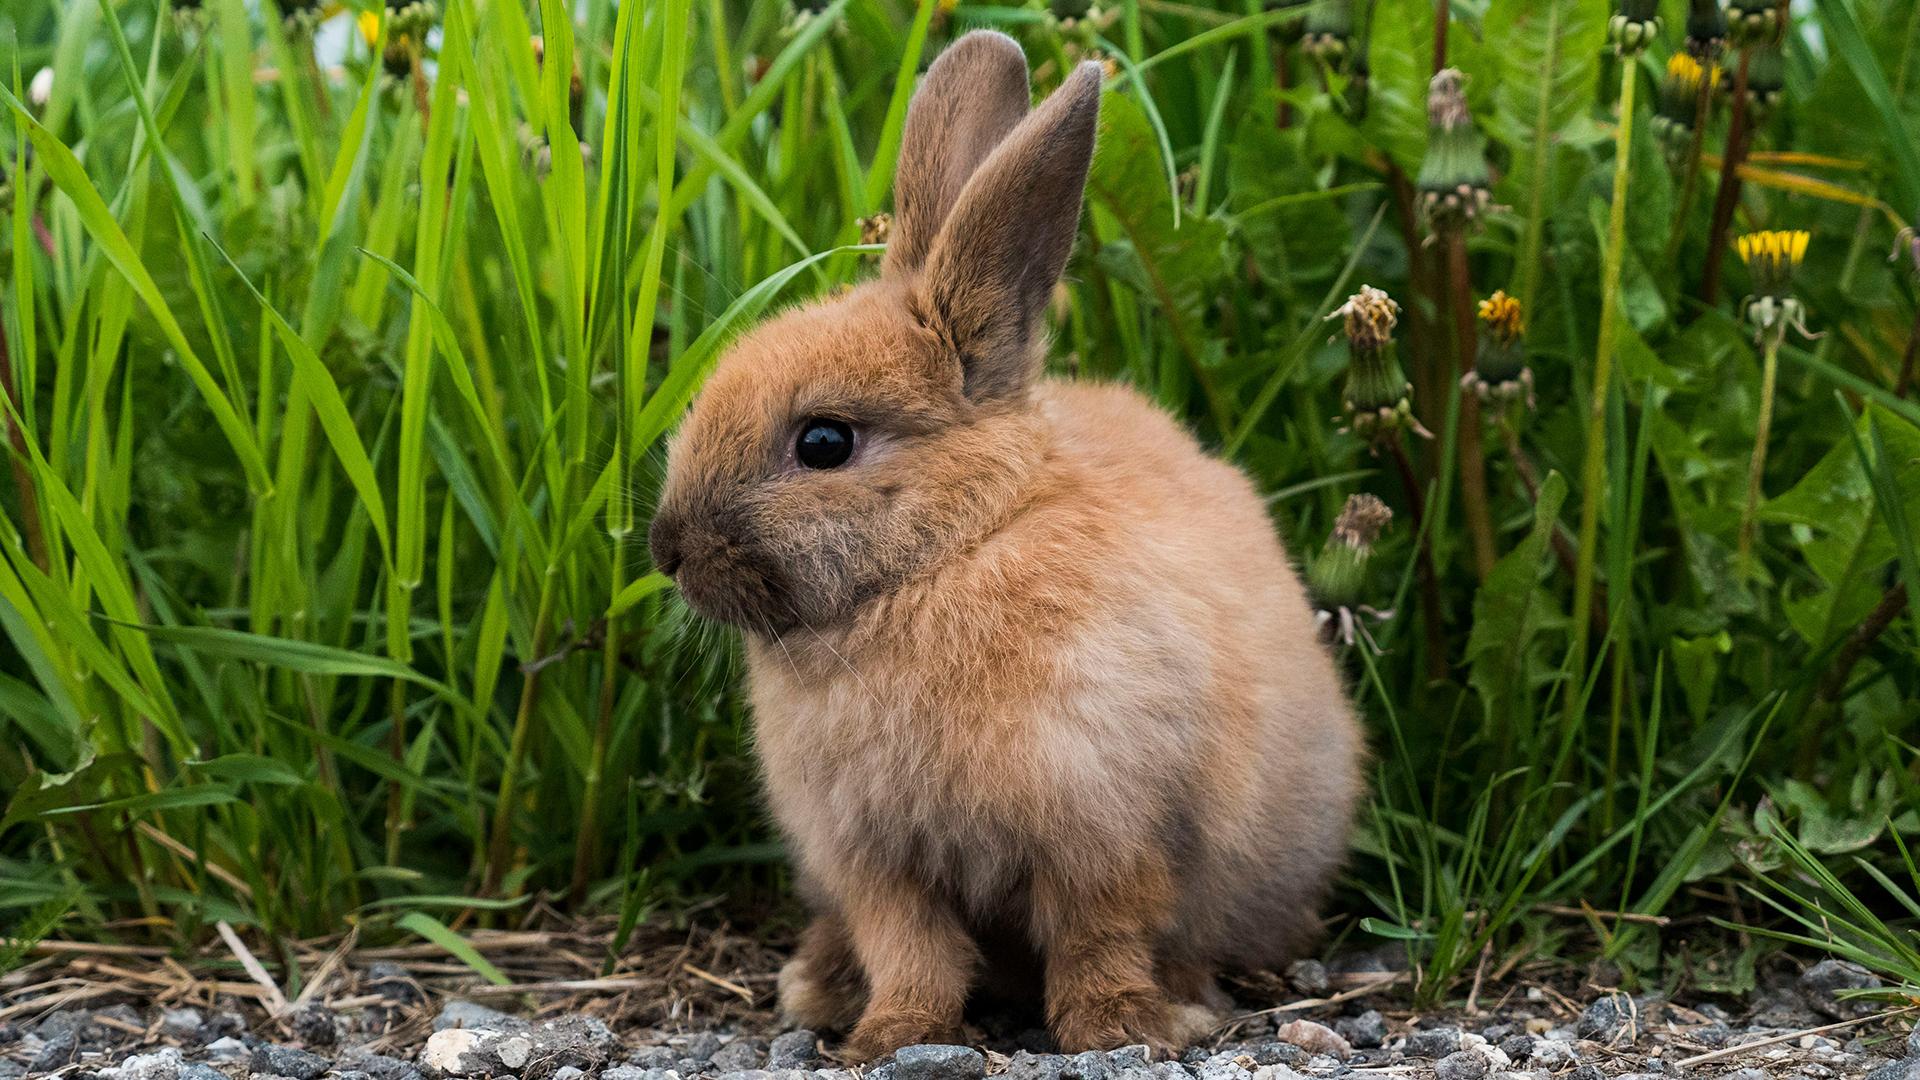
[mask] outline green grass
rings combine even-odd
[[[462,947],[451,925],[514,918],[533,897],[627,916],[719,889],[766,895],[784,880],[754,789],[735,643],[687,615],[643,548],[664,437],[732,335],[764,313],[874,272],[861,221],[883,211],[915,76],[961,30],[994,25],[1022,39],[1043,92],[1083,55],[1114,61],[1081,241],[1054,325],[1058,369],[1141,386],[1257,479],[1296,557],[1318,553],[1347,494],[1375,492],[1399,514],[1369,562],[1368,605],[1395,612],[1342,654],[1375,735],[1375,793],[1340,900],[1342,934],[1406,942],[1428,997],[1446,994],[1484,955],[1605,954],[1636,980],[1684,980],[1706,946],[1614,912],[1732,918],[1737,891],[1762,897],[1765,929],[1920,982],[1912,850],[1920,813],[1920,626],[1897,590],[1920,596],[1920,406],[1899,375],[1915,324],[1916,266],[1884,255],[1920,209],[1920,5],[1821,0],[1788,30],[1782,101],[1758,118],[1733,230],[1804,227],[1815,235],[1796,289],[1818,338],[1784,341],[1751,561],[1737,559],[1762,376],[1737,259],[1716,302],[1701,299],[1724,138],[1729,104],[1713,104],[1691,200],[1686,147],[1652,123],[1683,10],[1646,55],[1623,63],[1607,50],[1604,0],[1456,0],[1448,40],[1493,169],[1492,209],[1466,236],[1464,281],[1417,218],[1435,9],[1421,0],[1376,0],[1365,87],[1302,54],[1296,15],[1234,0],[1125,0],[1074,22],[1046,7],[861,1],[663,0],[638,4],[446,0],[429,36],[391,21],[325,69],[293,4],[18,1],[0,12],[6,430],[18,432],[0,488],[0,923],[41,933],[197,940],[216,919],[282,936],[361,926]],[[1323,317],[1364,282],[1400,300],[1399,346],[1429,438],[1375,450],[1338,420],[1347,358]],[[1534,407],[1479,410],[1459,389],[1454,312],[1499,288],[1525,303]],[[1480,574],[1461,507],[1461,437],[1483,423],[1493,568]]]

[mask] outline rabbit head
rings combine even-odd
[[[1085,63],[1031,113],[1026,61],[1018,45],[1001,33],[977,32],[965,36],[933,63],[909,109],[900,153],[892,234],[879,277],[839,296],[788,311],[747,334],[723,356],[670,444],[667,475],[649,537],[653,559],[697,612],[756,633],[836,625],[941,559],[973,546],[1018,511],[1045,444],[1029,392],[1045,352],[1042,314],[1073,246],[1094,139],[1102,71]]]

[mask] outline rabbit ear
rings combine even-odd
[[[931,324],[963,358],[966,392],[975,398],[1016,393],[1031,380],[1038,360],[1031,341],[1040,316],[1072,250],[1095,139],[1103,70],[1098,62],[1084,62],[1067,79],[1063,85],[1006,137],[972,176],[941,229],[925,264],[925,287]]]
[[[973,31],[961,37],[935,60],[911,101],[904,128],[895,181],[895,211],[884,267],[889,273],[916,269],[923,263],[941,224],[957,201],[968,178],[1027,113],[1031,104],[1026,59],[1019,45],[1008,35],[992,31]]]

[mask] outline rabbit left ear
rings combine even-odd
[[[1054,94],[1017,125],[971,176],[941,228],[925,263],[924,286],[930,324],[962,357],[967,395],[976,399],[1017,395],[1033,379],[1039,359],[1032,342],[1042,313],[1072,251],[1095,140],[1103,70],[1097,62],[1083,62]]]
[[[1014,39],[996,31],[973,31],[961,37],[935,60],[912,99],[905,123],[895,177],[894,220],[883,267],[890,274],[921,267],[945,218],[954,207],[968,178],[1030,110],[1030,92],[1025,54]]]

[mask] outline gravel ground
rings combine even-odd
[[[482,1077],[521,1080],[1018,1080],[1263,1080],[1382,1076],[1429,1080],[1647,1080],[1658,1077],[1920,1080],[1920,1033],[1908,1027],[1916,1013],[1843,996],[1842,991],[1876,985],[1865,972],[1828,960],[1751,996],[1738,1011],[1702,1001],[1691,1007],[1615,992],[1590,991],[1580,1000],[1544,985],[1514,986],[1486,1008],[1438,1015],[1412,1013],[1387,992],[1333,994],[1319,964],[1296,965],[1288,979],[1309,1001],[1245,1017],[1206,1045],[1187,1050],[1177,1061],[1150,1061],[1144,1047],[1069,1056],[1052,1053],[1045,1034],[1002,1024],[968,1032],[975,1046],[913,1046],[862,1070],[843,1067],[812,1032],[783,1030],[764,1011],[729,1018],[723,1027],[704,1030],[617,1024],[612,1028],[577,998],[537,1016],[519,1016],[468,1000],[435,998],[402,970],[375,964],[361,974],[352,998],[302,1006],[275,1020],[222,1007],[218,997],[205,1007],[89,1003],[0,1021],[0,1080],[52,1074],[82,1080],[435,1080]]]

